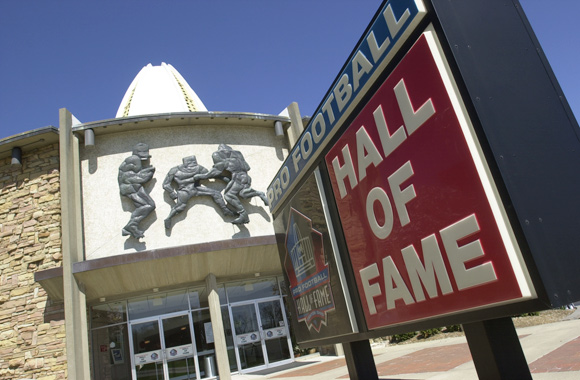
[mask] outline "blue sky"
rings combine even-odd
[[[170,63],[182,74],[210,111],[235,111],[277,114],[293,101],[298,102],[303,115],[312,115],[382,1],[358,0],[297,0],[289,1],[255,0],[238,1],[182,0],[169,1],[131,0],[120,1],[106,0],[95,2],[0,0],[0,139],[19,133],[50,125],[58,126],[58,109],[66,107],[82,122],[113,118],[128,86],[142,67],[148,64]],[[580,115],[579,32],[580,0],[520,0],[573,110]]]

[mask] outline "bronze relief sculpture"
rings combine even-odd
[[[129,235],[137,239],[144,238],[144,232],[139,229],[139,223],[149,215],[156,207],[154,201],[144,189],[143,185],[151,180],[155,171],[153,166],[147,165],[150,158],[148,145],[143,143],[139,143],[134,146],[133,151],[131,156],[125,159],[119,168],[118,175],[118,181],[121,195],[127,197],[133,202],[135,209],[132,213],[129,221],[122,230],[122,235],[125,236]]]
[[[206,174],[198,174],[194,176],[195,180],[214,178],[221,179],[227,183],[224,193],[224,197],[228,204],[238,216],[232,223],[235,224],[244,224],[249,222],[249,217],[239,198],[248,199],[257,196],[261,198],[265,205],[269,205],[265,193],[253,189],[251,186],[251,178],[248,174],[250,167],[244,158],[241,152],[234,150],[229,146],[225,144],[220,144],[217,151],[212,154],[212,158],[214,163],[213,167]]]
[[[181,164],[170,169],[163,182],[163,188],[175,203],[171,205],[171,210],[164,222],[165,229],[172,229],[172,218],[186,209],[188,201],[195,196],[210,196],[225,216],[237,216],[231,223],[236,224],[245,224],[250,222],[248,213],[242,203],[241,199],[249,199],[257,196],[268,206],[268,200],[264,193],[251,188],[251,178],[248,174],[250,167],[242,153],[225,144],[220,144],[217,151],[212,154],[213,165],[210,171],[198,163],[195,155],[183,158]],[[139,225],[155,208],[155,203],[143,186],[152,179],[156,169],[149,164],[149,145],[140,142],[134,146],[132,155],[126,158],[120,166],[118,173],[118,181],[121,195],[130,199],[135,207],[127,224],[122,229],[122,236],[129,235],[137,239],[143,238],[144,234]],[[201,185],[200,180],[217,179],[226,183],[223,195],[220,191]]]
[[[234,216],[234,214],[227,208],[226,204],[219,191],[199,185],[199,180],[195,180],[194,176],[207,173],[207,169],[197,163],[196,156],[184,157],[182,164],[172,168],[168,173],[163,183],[163,187],[172,199],[176,201],[164,223],[166,229],[171,229],[171,218],[186,209],[188,201],[195,196],[206,195],[211,196],[214,201],[220,208],[224,215]],[[177,190],[172,186],[172,182],[177,185]]]

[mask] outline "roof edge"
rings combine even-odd
[[[139,129],[151,127],[158,127],[162,121],[174,125],[193,123],[199,124],[204,123],[238,123],[246,125],[251,124],[260,125],[256,122],[263,121],[263,127],[273,127],[273,122],[280,121],[284,124],[289,124],[291,120],[285,116],[256,113],[234,112],[221,112],[208,111],[204,112],[189,112],[169,113],[142,115],[110,119],[85,123],[73,127],[73,132],[81,132],[88,129],[92,129],[97,134],[104,134],[130,130],[134,128]]]
[[[10,157],[13,147],[19,147],[25,151],[33,149],[41,145],[52,144],[59,141],[59,129],[53,126],[48,126],[21,133],[1,139],[0,140],[0,158]]]

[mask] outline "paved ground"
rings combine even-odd
[[[404,345],[378,346],[373,348],[375,362],[379,378],[383,380],[418,379],[464,380],[477,379],[477,375],[464,337],[457,337]],[[564,320],[559,322],[517,329],[522,347],[534,380],[548,379],[555,380],[580,379],[580,308]],[[249,374],[236,375],[231,378],[238,380],[261,380],[265,379],[294,380],[300,379],[311,380],[349,379],[344,357],[313,356],[301,358],[291,365]]]

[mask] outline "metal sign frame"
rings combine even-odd
[[[304,181],[304,177],[320,164],[325,155],[402,58],[407,50],[429,24],[440,42],[456,92],[462,100],[460,107],[468,115],[473,127],[471,133],[480,146],[480,154],[487,165],[489,177],[495,186],[494,193],[502,207],[500,213],[510,229],[509,238],[522,253],[516,260],[528,274],[523,276],[531,291],[519,301],[493,303],[490,307],[466,309],[369,330],[364,318],[358,318],[359,333],[338,337],[334,341],[351,341],[457,323],[470,323],[563,305],[580,299],[580,278],[574,273],[580,264],[576,254],[580,249],[580,241],[576,232],[580,229],[580,218],[575,214],[580,208],[580,198],[574,194],[580,183],[580,132],[578,125],[546,60],[517,0],[507,3],[497,0],[450,3],[445,0],[431,0],[411,2],[422,11],[411,29],[404,29],[406,41],[397,40],[398,51],[392,51],[385,55],[391,60],[381,62],[381,71],[377,70],[344,107],[345,112],[333,120],[332,128],[322,128],[320,119],[330,126],[329,100],[342,92],[336,89],[355,58],[360,62],[361,44],[368,44],[370,33],[389,7],[399,2],[390,0],[384,2],[319,107],[314,117],[268,189],[273,214],[277,218],[288,199]],[[362,303],[355,290],[355,281],[340,218],[329,186],[325,186],[329,212],[332,216],[340,258],[345,269],[347,286],[357,317],[362,315]],[[328,185],[332,181],[322,164],[321,179]],[[394,11],[394,20],[403,20],[404,11]],[[334,339],[320,340],[326,344]]]

